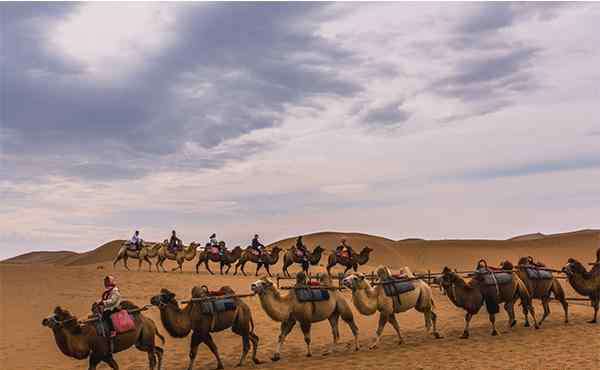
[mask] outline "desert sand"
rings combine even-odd
[[[470,340],[458,339],[463,329],[464,312],[454,306],[435,288],[434,293],[437,308],[439,328],[444,338],[437,340],[425,334],[423,316],[415,311],[397,315],[405,341],[403,345],[397,345],[395,333],[390,326],[385,329],[383,341],[376,350],[368,350],[377,326],[377,315],[363,316],[353,309],[360,331],[361,351],[355,352],[340,345],[337,352],[327,357],[320,356],[331,342],[329,324],[324,322],[313,325],[312,333],[314,357],[306,358],[304,341],[299,329],[295,327],[283,348],[281,362],[270,362],[279,331],[279,324],[268,318],[255,297],[246,299],[253,312],[259,342],[259,358],[267,363],[261,365],[245,364],[250,368],[277,369],[371,369],[600,369],[600,325],[587,324],[593,312],[589,306],[570,304],[570,324],[564,324],[561,305],[551,304],[552,313],[540,330],[523,327],[522,313],[518,310],[519,325],[512,329],[508,329],[506,315],[503,310],[498,317],[500,336],[492,338],[486,312],[482,311],[472,320]],[[68,252],[32,253],[0,263],[0,369],[87,369],[87,362],[65,357],[57,348],[50,330],[40,324],[56,305],[61,305],[81,317],[87,315],[91,304],[102,293],[102,277],[109,273],[115,276],[125,297],[140,305],[146,304],[163,287],[175,292],[180,299],[190,297],[191,286],[205,284],[212,288],[229,285],[239,293],[247,293],[255,277],[209,275],[202,267],[200,275],[192,272],[195,263],[185,263],[183,272],[162,273],[137,271],[137,261],[130,260],[131,271],[127,271],[120,265],[113,269],[111,260],[121,242],[113,241],[87,253],[79,254]],[[600,243],[600,231],[586,230],[577,232],[553,235],[529,235],[508,240],[446,240],[430,241],[415,239],[398,241],[356,233],[319,233],[306,236],[303,241],[312,248],[318,243],[330,251],[344,236],[357,251],[365,245],[374,249],[371,261],[360,268],[367,273],[380,263],[397,268],[407,265],[415,271],[439,271],[445,265],[460,269],[471,269],[478,258],[485,257],[493,265],[506,258],[515,262],[519,256],[531,255],[552,267],[561,268],[570,256],[585,262],[591,262]],[[161,333],[166,336],[164,369],[185,369],[188,361],[189,338],[177,339],[169,337],[160,322],[158,309],[151,309],[145,314],[155,320]],[[228,330],[214,335],[226,368],[235,366],[241,349],[241,339]],[[147,369],[145,353],[132,349],[114,356],[123,370]],[[213,369],[217,365],[206,346],[201,346],[195,369]],[[342,343],[350,343],[352,336],[347,326],[340,324]],[[275,243],[287,249],[293,244],[292,238]],[[561,280],[569,297],[577,297],[565,281]],[[327,255],[313,271],[324,271]],[[534,301],[536,312],[542,312],[540,301]],[[271,271],[281,273],[281,261]],[[254,273],[254,265],[249,264],[246,271]],[[352,293],[345,291],[344,295],[350,302]],[[165,264],[172,268],[175,264],[170,261]],[[298,265],[289,270],[298,271]]]

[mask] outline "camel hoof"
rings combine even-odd
[[[511,328],[515,326],[517,323],[517,321],[515,320],[513,320],[510,325]]]
[[[306,357],[312,357],[312,354],[311,353],[307,353]]]
[[[371,345],[370,347],[369,345],[369,350],[373,350],[377,348],[377,345]]]
[[[272,357],[272,361],[275,362],[280,360],[281,358],[279,354],[274,354]]]
[[[468,332],[464,332],[460,337],[460,339],[467,339],[469,338],[469,334]]]
[[[588,323],[593,324],[597,323],[597,321],[595,318],[594,320],[588,321]]]
[[[495,330],[494,330],[491,335],[494,336],[498,336],[498,332]]]
[[[529,322],[525,322],[524,327],[530,327],[530,326]]]
[[[225,367],[221,364],[219,364],[216,369],[217,370],[225,369],[223,368]]]
[[[433,333],[435,339],[442,339],[443,337],[442,335],[436,332],[437,333]]]
[[[263,362],[256,358],[253,359],[254,364],[262,364]]]
[[[535,324],[537,325],[534,326],[536,330],[540,329],[540,325]]]

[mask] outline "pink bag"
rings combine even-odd
[[[135,329],[135,324],[131,316],[127,310],[121,310],[111,315],[111,320],[115,331],[119,334],[123,333],[128,332]]]

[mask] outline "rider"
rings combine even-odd
[[[137,250],[140,250],[142,246],[143,240],[141,239],[139,230],[136,230],[129,242],[129,244],[135,246],[136,251]]]
[[[216,233],[214,233],[210,235],[209,240],[206,246],[209,250],[213,248],[214,247],[218,247],[218,242],[216,237]]]
[[[169,245],[168,247],[169,249],[172,253],[177,250],[181,248],[182,244],[182,241],[176,235],[176,231],[174,230],[172,230],[172,234],[169,241]]]
[[[303,236],[299,236],[296,241],[296,249],[302,252],[303,259],[306,260],[308,257],[308,252],[309,254],[307,247],[303,244],[302,237]]]
[[[347,253],[348,258],[352,258],[352,248],[347,244],[346,243],[346,239],[343,239],[342,238],[341,243],[336,249],[336,253],[339,257],[340,256],[345,252]]]
[[[118,310],[121,302],[121,295],[115,281],[114,277],[109,275],[104,278],[104,284],[105,290],[102,295],[101,301],[99,303],[100,309],[102,313],[102,320],[107,323],[110,330],[110,336],[113,337],[116,335],[110,316],[117,310]]]
[[[258,234],[255,234],[253,240],[252,238],[251,248],[255,250],[261,255],[265,252],[265,246],[260,242]]]

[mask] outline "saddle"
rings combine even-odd
[[[296,256],[300,258],[303,258],[305,255],[303,251],[297,248],[296,247],[295,252]]]
[[[329,291],[325,289],[303,288],[294,288],[296,296],[300,302],[316,302],[328,300],[330,297]]]
[[[113,328],[117,334],[121,334],[126,333],[135,329],[135,323],[133,318],[129,312],[125,309],[121,309],[110,315],[110,318]],[[110,332],[111,330],[107,322],[100,317],[96,316],[98,319],[95,323],[96,329],[99,335],[105,337],[110,337]]]
[[[209,300],[201,302],[200,306],[202,314],[206,315],[210,315],[218,313],[235,310],[237,307],[236,301],[232,298],[220,298],[219,299],[217,295],[214,300]]]
[[[502,272],[489,272],[485,273],[477,273],[476,277],[481,281],[482,281],[483,285],[489,286],[502,285],[512,283],[513,277],[512,273]]]
[[[345,259],[349,259],[350,257],[350,255],[348,251],[342,251],[344,252],[340,252],[336,253],[337,257],[340,258]]]
[[[525,268],[527,275],[531,280],[549,280],[553,278],[553,276],[551,272],[546,270],[542,270],[534,267],[528,267],[526,268]]]
[[[125,244],[126,247],[128,251],[134,252],[138,252],[139,250],[137,245],[132,243],[129,241],[128,240]]]
[[[413,281],[400,278],[394,276],[394,277],[383,280],[382,283],[385,295],[392,298],[394,309],[396,313],[400,312],[401,304],[401,295],[405,293],[409,292],[415,289]]]

